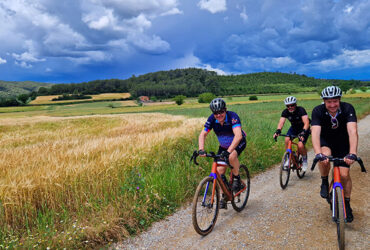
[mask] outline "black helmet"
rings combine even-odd
[[[321,97],[324,99],[328,99],[337,98],[342,96],[342,92],[340,88],[336,86],[329,86],[325,88],[324,88],[321,93]]]
[[[226,104],[224,100],[221,98],[216,98],[212,100],[210,104],[210,108],[212,111],[213,112],[218,112],[224,110],[226,108]]]

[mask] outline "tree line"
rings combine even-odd
[[[316,92],[329,85],[336,85],[341,87],[344,92],[351,88],[358,88],[362,86],[369,87],[370,81],[348,80],[338,80],[318,79],[294,73],[269,72],[265,72],[237,75],[219,75],[215,72],[197,68],[188,68],[186,69],[178,69],[166,71],[159,71],[138,76],[132,75],[132,77],[123,80],[119,79],[96,80],[87,82],[66,84],[56,84],[49,87],[40,87],[35,95],[63,95],[72,94],[77,92],[83,95],[88,95],[104,93],[116,93],[129,92],[133,100],[140,96],[145,96],[154,97],[158,99],[172,98],[176,96],[181,95],[188,97],[196,97],[203,93],[209,92],[217,96],[232,95],[262,94],[277,93]]]

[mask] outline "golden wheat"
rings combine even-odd
[[[165,140],[189,136],[196,130],[200,129],[203,119],[186,119],[182,116],[174,116],[155,113],[157,114],[141,114],[107,115],[75,117],[35,117],[19,119],[0,119],[0,136],[0,199],[5,210],[5,220],[14,223],[14,214],[25,204],[31,204],[36,208],[46,203],[49,207],[54,208],[59,207],[62,201],[74,207],[78,207],[83,200],[86,189],[97,194],[103,191],[99,189],[99,183],[108,182],[115,183],[117,178],[117,165],[134,166],[154,146],[163,144]]]

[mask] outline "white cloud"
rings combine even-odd
[[[168,52],[170,49],[170,45],[168,42],[164,41],[159,37],[155,35],[151,37],[141,34],[135,34],[131,36],[130,36],[127,41],[129,42],[137,48],[142,51],[145,52],[152,54],[162,54]]]
[[[245,23],[248,19],[248,15],[246,13],[246,9],[244,6],[242,13],[241,11],[240,16]]]
[[[200,68],[212,71],[214,71],[218,74],[221,75],[225,75],[229,74],[219,68],[215,68],[210,65],[211,64],[206,64],[202,63],[200,59],[197,57],[191,52],[192,53],[187,53],[185,56],[174,61],[171,66],[175,67],[176,68]]]
[[[324,71],[337,70],[356,67],[361,67],[370,66],[370,49],[366,50],[361,50],[363,51],[355,50],[343,50],[341,54],[329,59],[323,60],[319,62],[311,63],[310,65],[314,66],[315,68],[320,69]]]
[[[197,3],[201,10],[202,9],[206,10],[214,14],[218,12],[223,12],[227,10],[226,4],[226,0],[201,0]]]
[[[4,59],[0,57],[0,64],[4,64],[8,62]]]

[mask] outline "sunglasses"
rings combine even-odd
[[[334,129],[338,128],[339,124],[338,120],[336,119],[338,118],[331,118],[332,129]]]
[[[221,111],[213,112],[214,115],[220,115],[224,113],[226,111],[224,110]]]
[[[287,108],[295,107],[295,104],[290,104],[292,105],[286,105]]]

